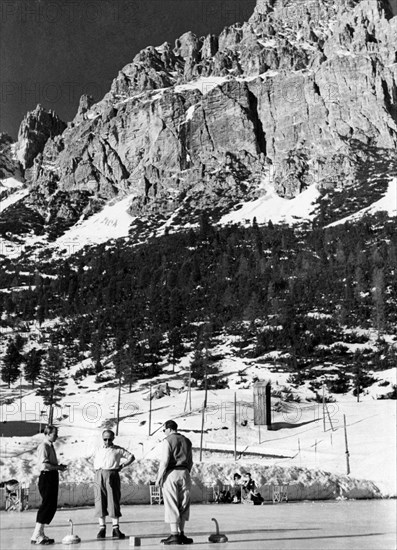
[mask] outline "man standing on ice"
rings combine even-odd
[[[163,440],[162,455],[159,469],[156,484],[162,487],[165,511],[165,522],[170,524],[171,535],[167,538],[160,541],[163,545],[181,544],[193,544],[193,539],[186,537],[184,533],[185,522],[189,520],[190,508],[190,495],[191,483],[190,472],[193,464],[192,455],[192,444],[190,440],[177,432],[178,426],[173,420],[167,420],[164,425],[164,432],[167,437]]]
[[[59,480],[59,476],[58,472],[66,470],[66,466],[58,463],[56,453],[53,445],[58,437],[58,430],[55,426],[49,425],[44,430],[45,440],[37,447],[38,465],[40,472],[38,484],[39,491],[42,498],[42,502],[38,510],[36,520],[36,525],[31,538],[31,543],[38,545],[47,545],[54,544],[55,540],[46,536],[44,532],[44,526],[50,524],[56,512],[57,507]]]
[[[112,519],[113,528],[112,537],[118,539],[124,539],[125,535],[119,530],[119,517],[121,517],[120,505],[121,493],[121,488],[119,472],[123,468],[131,464],[135,459],[134,455],[125,449],[113,443],[116,434],[111,430],[106,430],[102,432],[103,445],[94,453],[95,485],[95,517],[99,518],[100,529],[97,535],[98,540],[106,538],[106,516],[109,515]],[[120,464],[121,459],[125,459],[124,463]]]

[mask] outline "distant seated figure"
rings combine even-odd
[[[217,503],[231,503],[232,501],[232,497],[229,489],[224,487],[220,487],[219,489],[218,486],[215,490],[214,497],[214,502]]]
[[[232,500],[233,503],[240,503],[241,501],[241,476],[239,473],[235,473],[233,477],[233,483],[231,492]]]
[[[244,501],[253,502],[253,504],[257,505],[261,504],[264,500],[257,489],[255,481],[251,477],[250,473],[247,472],[243,474],[242,493],[242,498]]]

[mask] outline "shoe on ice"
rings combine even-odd
[[[186,534],[182,533],[180,535],[181,544],[193,544],[193,539],[186,536],[184,535]]]
[[[106,527],[101,527],[97,535],[97,539],[102,539],[106,538]]]
[[[125,539],[126,537],[126,535],[121,532],[118,526],[113,528],[112,537],[118,539]]]
[[[160,540],[161,544],[166,545],[178,545],[183,544],[181,540],[181,536],[178,534],[170,534],[168,538]]]
[[[51,545],[55,543],[55,540],[50,538],[46,536],[39,536],[36,540],[35,544],[38,545]]]

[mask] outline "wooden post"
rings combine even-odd
[[[188,400],[189,389],[187,389],[186,394],[184,409],[184,412],[186,412]]]
[[[331,418],[329,412],[329,410],[327,404],[325,404],[325,406],[327,413],[331,428],[331,431],[335,431],[334,430]]]
[[[324,433],[326,431],[325,416],[325,388],[323,383],[322,389],[323,391],[322,396],[323,414],[323,429]]]
[[[237,455],[237,407],[236,396],[236,392],[234,392],[234,461],[236,461]]]
[[[151,383],[149,386],[149,420],[148,424],[149,436],[151,436],[151,424],[152,406],[152,398]]]
[[[119,377],[118,394],[117,410],[116,417],[116,435],[120,434],[119,433],[119,429],[120,411],[121,391],[121,373]]]
[[[271,406],[271,384],[269,381],[266,385],[265,390],[265,415],[267,430],[272,430]]]
[[[189,366],[189,386],[188,390],[189,396],[189,412],[193,411],[192,410],[191,399],[191,363]]]
[[[347,475],[351,474],[350,473],[350,467],[349,458],[350,454],[348,448],[347,430],[346,423],[346,417],[344,414],[344,425],[345,445],[345,453],[346,457]]]
[[[20,372],[20,398],[19,396],[20,405],[21,421],[23,421],[22,412],[22,372]]]
[[[203,405],[202,414],[201,434],[200,439],[200,463],[202,460],[203,438],[204,427],[205,413],[205,412],[207,404],[207,373],[205,369],[205,393]]]

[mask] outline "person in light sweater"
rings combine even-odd
[[[192,444],[190,440],[177,432],[178,426],[173,420],[167,420],[164,425],[164,432],[166,436],[163,442],[161,459],[156,484],[162,486],[165,512],[165,522],[170,524],[171,535],[167,538],[160,541],[163,545],[181,544],[193,544],[193,539],[186,537],[184,533],[185,522],[189,520],[190,510],[190,497],[191,483],[190,472],[193,464],[192,455]]]
[[[58,461],[55,449],[53,445],[56,441],[58,437],[58,430],[55,426],[47,425],[44,430],[45,440],[37,447],[38,466],[40,473],[38,484],[39,491],[42,498],[42,502],[37,513],[35,528],[31,538],[31,543],[38,545],[47,545],[54,544],[55,541],[44,534],[44,526],[50,524],[56,512],[57,508],[59,481],[59,471],[65,471],[67,467],[62,464],[58,464]]]
[[[135,459],[134,455],[125,449],[113,443],[116,434],[111,430],[104,430],[102,434],[103,444],[94,454],[95,486],[95,515],[99,520],[100,529],[97,535],[98,540],[106,538],[106,516],[109,515],[112,519],[113,528],[112,537],[118,539],[124,539],[125,535],[119,530],[119,518],[122,514],[120,508],[121,488],[119,472],[124,468],[130,465]],[[124,458],[124,463],[120,463]]]

